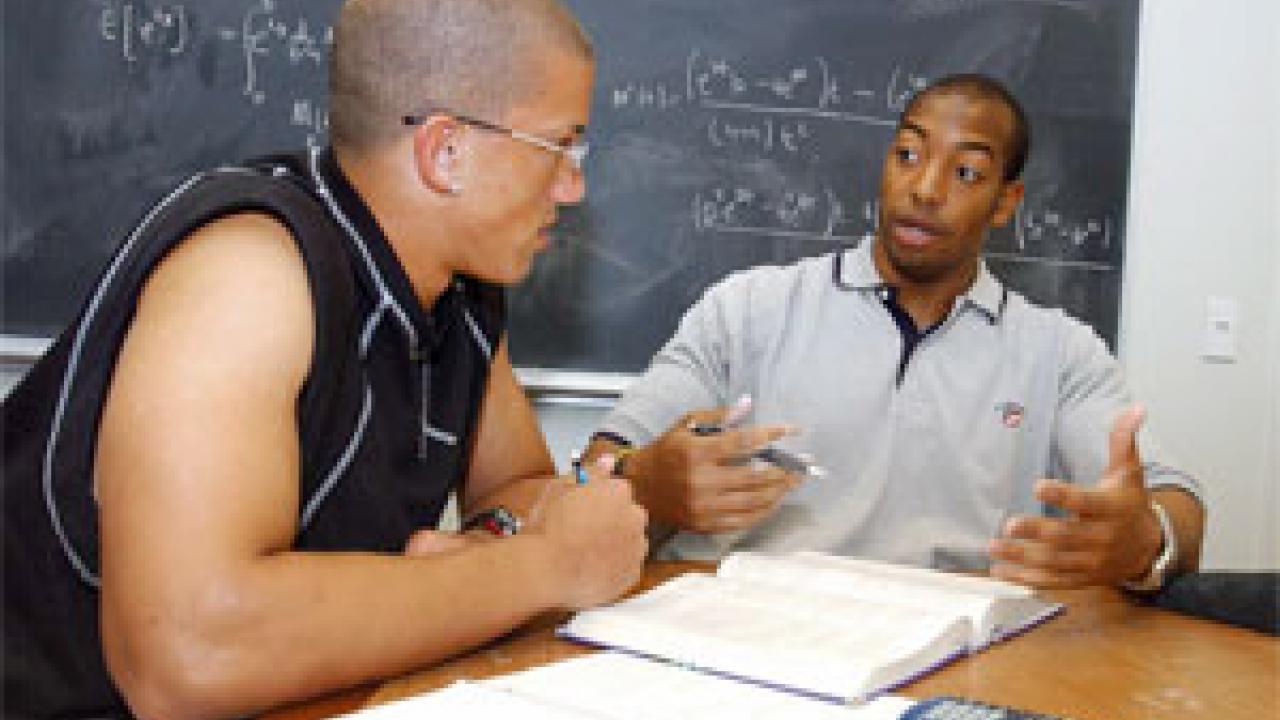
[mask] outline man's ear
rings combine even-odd
[[[1022,179],[1015,179],[1004,184],[996,203],[996,207],[990,222],[991,227],[1001,227],[1006,225],[1013,216],[1024,195],[1025,188]]]
[[[455,194],[461,189],[458,180],[458,142],[461,125],[446,115],[432,115],[416,127],[413,133],[413,148],[417,173],[423,185],[441,194]]]

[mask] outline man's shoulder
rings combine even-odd
[[[830,255],[821,255],[801,259],[787,264],[765,264],[734,271],[713,285],[707,292],[707,296],[721,299],[762,301],[766,302],[781,301],[803,289],[818,289],[830,276]]]
[[[1022,293],[1005,285],[1006,298],[1004,310],[1005,318],[1017,323],[1049,328],[1088,327],[1088,325],[1061,307],[1042,304],[1027,297]]]
[[[1060,307],[1039,304],[1010,288],[1007,294],[1002,320],[1012,332],[1021,337],[1019,344],[1023,346],[1031,345],[1046,350],[1053,349],[1060,354],[1077,352],[1082,348],[1107,350],[1100,335],[1094,327]]]

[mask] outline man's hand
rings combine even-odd
[[[1065,518],[1022,516],[1011,519],[991,545],[992,576],[1039,587],[1066,587],[1117,583],[1142,577],[1159,553],[1162,541],[1161,527],[1151,507],[1136,443],[1136,433],[1144,417],[1140,406],[1131,406],[1118,417],[1110,433],[1108,466],[1097,484],[1091,489],[1056,480],[1040,480],[1035,490],[1036,499],[1067,511]]]
[[[658,522],[697,532],[712,533],[746,529],[755,525],[772,513],[788,490],[800,481],[800,476],[763,463],[742,461],[745,457],[769,443],[794,431],[790,426],[779,425],[733,428],[744,407],[741,403],[736,407],[694,411],[687,414],[651,444],[639,450],[627,459],[626,474],[633,482],[638,500]],[[696,434],[692,428],[710,425],[727,428],[714,434]]]
[[[647,551],[645,532],[647,514],[633,499],[629,483],[611,476],[613,457],[603,456],[587,467],[588,482],[580,486],[573,477],[548,477],[541,481],[539,494],[528,511],[520,537],[526,533],[544,538],[552,556],[550,566],[558,579],[554,585],[567,596],[561,603],[568,609],[581,609],[617,599],[632,587],[639,578]],[[410,536],[403,549],[403,554],[414,556],[445,555],[489,543],[500,543],[508,540],[479,529],[461,533],[422,529]]]
[[[568,478],[552,479],[537,511],[526,526],[527,532],[544,534],[554,555],[552,561],[565,595],[561,604],[568,609],[580,609],[615,600],[631,588],[639,579],[647,552],[646,530],[647,517],[645,510],[634,502],[629,482],[611,476],[613,457],[603,456],[587,466],[588,482],[580,485]]]

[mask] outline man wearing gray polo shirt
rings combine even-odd
[[[730,550],[819,550],[943,568],[989,567],[992,575],[1040,586],[1118,584],[1141,590],[1157,589],[1169,575],[1198,565],[1204,517],[1197,481],[1158,463],[1158,452],[1138,432],[1143,412],[1131,403],[1119,365],[1090,328],[1057,310],[1034,306],[989,273],[980,256],[988,229],[1007,224],[1023,194],[1020,175],[1029,147],[1025,114],[1003,86],[982,76],[962,75],[941,79],[917,95],[903,112],[883,166],[878,233],[856,248],[779,267],[760,267],[733,275],[709,290],[594,435],[588,456],[612,452],[657,529],[674,532],[654,550],[661,557],[714,559]],[[827,472],[802,478],[761,462],[742,464],[742,456],[768,443],[812,455]],[[726,426],[716,434],[694,432],[695,424]]]

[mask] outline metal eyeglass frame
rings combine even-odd
[[[424,113],[403,116],[402,123],[408,126],[415,126],[425,123],[432,115],[446,115],[453,118],[459,122],[480,129],[504,134],[514,139],[557,154],[569,159],[575,170],[581,170],[591,147],[585,140],[579,139],[563,144],[537,136],[480,119],[442,109],[434,109]],[[578,125],[573,128],[574,135],[580,136],[585,133],[585,126]]]

